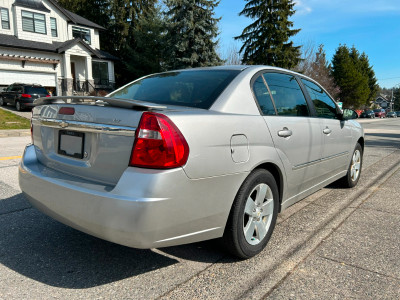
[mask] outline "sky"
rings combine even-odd
[[[360,53],[365,52],[373,67],[379,86],[389,88],[400,85],[400,0],[296,0],[295,8],[296,12],[291,18],[294,23],[293,29],[302,29],[292,40],[297,45],[323,45],[330,62],[336,50],[340,44],[345,44],[350,47],[355,46]],[[235,41],[232,37],[240,35],[243,29],[253,21],[249,18],[237,15],[244,7],[246,0],[221,0],[219,5],[215,10],[215,17],[222,17],[219,23],[220,37],[219,35],[220,47],[219,51],[224,59],[231,48],[235,48],[239,50],[241,45],[241,41]]]

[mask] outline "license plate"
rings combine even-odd
[[[59,133],[59,142],[58,153],[62,155],[68,156],[81,159],[83,158],[84,135],[84,133],[64,130],[60,130]]]

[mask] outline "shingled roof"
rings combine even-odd
[[[11,35],[0,34],[0,47],[7,47],[23,49],[34,50],[44,52],[62,53],[77,44],[79,44],[86,48],[92,55],[94,57],[101,59],[114,60],[118,60],[118,58],[106,52],[99,49],[94,49],[85,43],[82,39],[78,38],[66,41],[67,42],[53,42],[52,44],[48,43],[39,42],[19,39],[15,36]]]
[[[19,6],[36,10],[46,12],[50,12],[50,10],[44,6],[41,0],[14,0],[16,1],[12,4],[15,6]]]

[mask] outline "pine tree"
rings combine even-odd
[[[334,55],[332,62],[332,74],[335,80],[335,83],[339,86],[340,90],[339,97],[345,107],[359,108],[367,103],[370,92],[368,84],[368,78],[362,73],[359,61],[360,57],[358,52],[354,47],[350,50],[346,45],[340,45]]]
[[[164,45],[163,33],[164,25],[159,7],[152,10],[150,10],[144,15],[138,16],[137,24],[134,27],[132,34],[133,37],[131,42],[122,47],[121,51],[125,57],[124,66],[127,73],[132,74],[136,78],[152,73],[156,73],[162,71],[163,57],[162,57]]]
[[[370,102],[375,101],[376,95],[379,89],[375,75],[375,73],[372,66],[370,65],[368,56],[363,52],[359,58],[359,62],[362,74],[368,79],[369,94],[366,105],[367,104],[368,106]]]
[[[218,37],[218,29],[217,24],[220,19],[214,17],[214,9],[219,3],[219,1],[213,0],[166,0],[167,11],[166,14],[167,18],[166,53],[165,57],[168,57],[167,66],[168,69],[176,69],[220,65],[222,62],[215,50],[219,41],[214,40]]]
[[[394,105],[394,110],[396,111],[400,111],[400,89],[399,87],[395,88],[393,86],[392,90],[393,89]]]
[[[326,54],[324,49],[324,45],[321,44],[318,49],[315,55],[315,59],[311,65],[311,72],[313,72],[309,76],[318,82],[329,92],[331,96],[335,97],[339,94],[340,90],[335,83],[334,79],[331,75],[331,71],[332,67],[331,66],[326,59]]]
[[[298,33],[301,29],[291,29],[294,23],[288,20],[295,13],[293,0],[246,0],[247,3],[239,15],[243,15],[256,20],[244,29],[241,35],[234,38],[244,42],[240,50],[243,55],[243,63],[248,64],[263,64],[287,68],[293,68],[297,66],[300,60],[300,46],[294,46],[292,41],[288,40]]]

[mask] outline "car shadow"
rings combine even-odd
[[[205,242],[173,247],[164,248],[157,250],[144,250],[131,248],[105,241],[78,231],[62,224],[48,217],[32,207],[22,193],[5,199],[0,199],[1,206],[0,215],[0,263],[12,270],[32,279],[51,286],[75,289],[81,289],[93,287],[113,282],[170,266],[179,262],[179,258],[196,261],[207,262],[214,262],[219,260],[222,255],[213,242]]]

